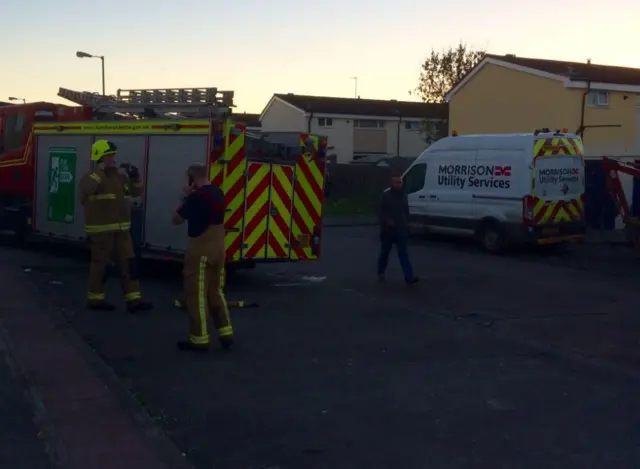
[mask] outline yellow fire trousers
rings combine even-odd
[[[124,296],[126,302],[135,302],[141,300],[141,295],[138,281],[131,278],[131,262],[134,256],[132,240],[129,231],[118,231],[92,234],[88,237],[91,253],[91,259],[87,297],[88,302],[100,302],[105,300],[106,267],[113,258],[119,270]]]
[[[185,301],[190,321],[190,342],[199,345],[207,345],[210,340],[209,313],[212,317],[214,325],[220,337],[232,336],[233,332],[228,309],[223,291],[225,274],[224,269],[224,226],[211,226],[207,231],[197,238],[190,238],[186,253],[183,273]]]

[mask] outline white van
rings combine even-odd
[[[486,250],[498,252],[509,245],[523,243],[553,244],[582,239],[585,231],[584,208],[585,175],[582,142],[579,136],[564,132],[550,132],[547,128],[527,134],[469,135],[462,136],[454,135],[435,142],[416,159],[402,176],[409,201],[411,233],[428,231],[475,236]]]

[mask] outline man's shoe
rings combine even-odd
[[[381,282],[385,281],[385,277],[384,273],[379,273],[377,277],[379,279],[377,280]]]
[[[130,313],[134,313],[152,310],[153,308],[153,304],[149,302],[140,300],[142,301],[140,301],[132,302],[128,304],[127,305],[127,311]]]
[[[106,301],[90,301],[88,302],[87,303],[87,309],[98,311],[113,311],[117,308],[112,304]]]
[[[179,299],[174,299],[174,307],[177,309],[181,310],[185,310],[186,308],[186,306],[183,300]]]
[[[223,336],[219,338],[221,345],[224,350],[228,350],[232,347],[234,342],[233,337],[234,336]]]
[[[176,345],[178,349],[182,351],[203,352],[209,352],[209,344],[195,344],[190,341],[182,340],[184,341],[178,341]]]
[[[414,276],[410,279],[406,280],[406,282],[408,285],[412,285],[418,283],[420,279],[416,276]]]

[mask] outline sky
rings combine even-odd
[[[495,54],[513,53],[518,56],[580,61],[640,68],[640,0],[566,0],[558,4],[517,0],[460,0],[452,2],[427,0],[390,1],[384,0],[276,0],[223,2],[218,0],[115,0],[90,2],[75,0],[31,0],[27,2],[0,0],[0,33],[1,47],[0,102],[11,96],[33,101],[65,102],[56,95],[59,87],[96,92],[102,90],[99,59],[78,59],[75,54],[78,50],[105,57],[107,94],[115,94],[118,89],[211,87],[235,91],[236,112],[261,112],[274,92],[347,97],[355,96],[355,75],[361,98],[416,100],[408,91],[415,88],[423,60],[432,49],[441,50],[462,42]]]

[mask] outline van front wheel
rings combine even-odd
[[[498,222],[486,221],[479,226],[476,235],[478,240],[485,251],[493,253],[497,253],[501,252],[505,249],[506,243],[504,231]]]

